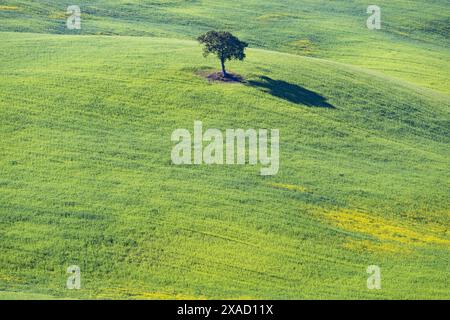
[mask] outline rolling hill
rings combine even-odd
[[[237,1],[130,1],[83,1],[87,14],[80,33],[64,30],[64,1],[0,1],[0,124],[0,298],[192,299],[231,298],[274,299],[342,299],[423,298],[448,299],[450,234],[449,163],[449,94],[448,5],[443,1],[414,1],[417,8],[405,7],[410,1],[379,1],[386,15],[386,27],[376,34],[365,29],[365,9],[362,1],[252,1],[243,4]],[[171,134],[177,127],[192,130],[195,120],[201,120],[206,128],[276,128],[280,130],[280,172],[274,177],[262,177],[254,166],[178,166],[171,164]],[[209,82],[203,76],[218,68],[215,58],[204,59],[194,37],[211,28],[227,28],[252,44],[245,62],[231,62],[228,67],[244,77],[246,82],[228,84]],[[67,266],[81,266],[82,290],[66,290]],[[367,290],[368,265],[381,266],[383,290]]]
[[[218,1],[212,0],[79,0],[75,3],[80,6],[82,14],[82,29],[69,31],[66,27],[67,8],[73,1],[60,0],[56,1],[2,0],[0,4],[0,31],[44,33],[107,35],[128,35],[186,39],[190,40],[211,29],[225,29],[235,33],[255,47],[323,58],[368,68],[430,88],[450,93],[449,75],[450,19],[448,2],[443,0],[419,1],[397,0],[379,0],[375,3],[382,8],[382,29],[371,33],[366,26],[368,1],[290,0],[249,0],[244,2],[237,0]]]

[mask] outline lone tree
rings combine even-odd
[[[218,31],[210,31],[204,34],[197,38],[199,42],[204,45],[203,53],[205,57],[211,53],[216,55],[220,59],[222,70],[222,74],[225,79],[228,75],[225,66],[225,62],[228,60],[242,60],[246,57],[245,50],[248,46],[247,42],[240,41],[237,37],[233,36],[230,32]]]

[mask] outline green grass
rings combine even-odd
[[[50,296],[46,295],[30,293],[22,292],[0,292],[0,300],[55,300],[55,297]]]
[[[216,1],[212,0],[191,1],[175,0],[149,1],[96,0],[77,0],[82,12],[82,31],[71,31],[66,28],[66,9],[73,1],[59,1],[1,0],[0,5],[0,31],[38,32],[45,33],[125,35],[194,39],[203,32],[213,29],[227,29],[239,35],[255,47],[325,58],[376,70],[430,88],[450,93],[449,80],[450,40],[450,6],[448,1],[438,0],[429,1],[379,0],[375,3],[382,8],[382,31],[369,31],[366,26],[368,1],[359,0],[348,1],[310,0],[287,0],[281,2],[277,0],[249,0],[244,2],[239,0]]]
[[[222,298],[283,299],[418,299],[449,299],[450,220],[449,171],[450,50],[448,33],[449,5],[444,1],[377,1],[382,8],[383,30],[374,32],[365,28],[367,2],[356,1],[177,1],[78,1],[84,13],[82,31],[66,31],[64,13],[69,1],[0,1],[0,299],[205,299]],[[277,176],[263,178],[255,166],[176,166],[171,163],[171,133],[178,128],[193,130],[194,120],[202,120],[204,128],[280,129],[280,170]],[[194,37],[212,28],[229,30],[251,44],[246,61],[229,63],[229,69],[242,75],[248,82],[231,84],[208,83],[201,75],[219,67],[214,57],[204,59]],[[368,291],[366,267],[373,264],[382,267],[382,290]],[[82,290],[66,290],[67,266],[81,266]],[[313,98],[298,94],[308,90]]]
[[[229,67],[256,82],[262,75],[305,88],[325,97],[334,109],[306,106],[277,97],[257,87],[241,84],[210,84],[194,72],[217,66],[214,58],[203,60],[200,46],[190,41],[128,37],[73,36],[2,33],[1,70],[2,74],[0,104],[2,146],[0,192],[1,231],[0,290],[23,290],[60,297],[85,298],[413,298],[448,298],[449,219],[448,208],[448,97],[395,79],[329,61],[255,49],[249,50],[246,63],[232,63]],[[170,163],[171,133],[175,128],[192,128],[194,120],[202,120],[205,128],[279,128],[281,133],[281,167],[279,175],[264,179],[256,168],[245,166],[175,166]],[[364,231],[357,222],[339,223],[339,214],[349,210],[381,219]],[[383,291],[373,292],[366,289],[367,265],[379,264],[383,272]],[[83,290],[73,292],[65,289],[66,268],[74,263],[81,267]],[[383,223],[400,226],[391,238],[380,237],[377,231]],[[355,241],[370,248],[355,247]]]

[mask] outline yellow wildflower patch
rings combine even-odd
[[[390,242],[385,241],[381,242],[364,240],[361,241],[351,240],[343,245],[345,248],[350,249],[356,251],[364,252],[381,253],[389,253],[393,254],[406,253],[410,253],[411,250],[400,245]]]
[[[69,15],[65,12],[54,12],[48,16],[50,17],[48,18],[53,19],[64,19]]]
[[[167,299],[174,300],[205,300],[206,297],[181,294],[174,294],[162,292],[148,292],[144,291],[132,290],[125,288],[111,288],[104,291],[97,296],[103,298],[110,298],[127,296],[132,299],[141,300],[169,300]]]
[[[295,185],[278,183],[270,183],[269,185],[272,187],[279,189],[287,190],[291,191],[304,192],[309,192],[309,190],[304,187],[299,185]]]
[[[446,245],[450,250],[450,240],[441,238],[425,232],[412,229],[406,226],[402,225],[397,221],[370,215],[355,211],[335,211],[327,214],[328,219],[332,220],[335,225],[348,231],[363,233],[368,234],[380,240],[396,242],[409,245],[425,245],[429,244]]]
[[[13,276],[8,275],[4,274],[0,274],[0,281],[3,282],[21,282],[21,280],[20,279]]]
[[[19,7],[15,6],[10,6],[0,5],[0,11],[14,11],[19,10]]]

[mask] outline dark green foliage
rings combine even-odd
[[[237,37],[233,36],[230,32],[220,31],[210,31],[204,34],[197,38],[199,42],[204,45],[204,55],[205,57],[212,53],[212,54],[216,54],[220,61],[221,61],[222,73],[224,77],[227,77],[227,74],[225,66],[225,62],[229,60],[238,60],[242,61],[246,57],[245,50],[248,46],[247,42],[240,41]]]

